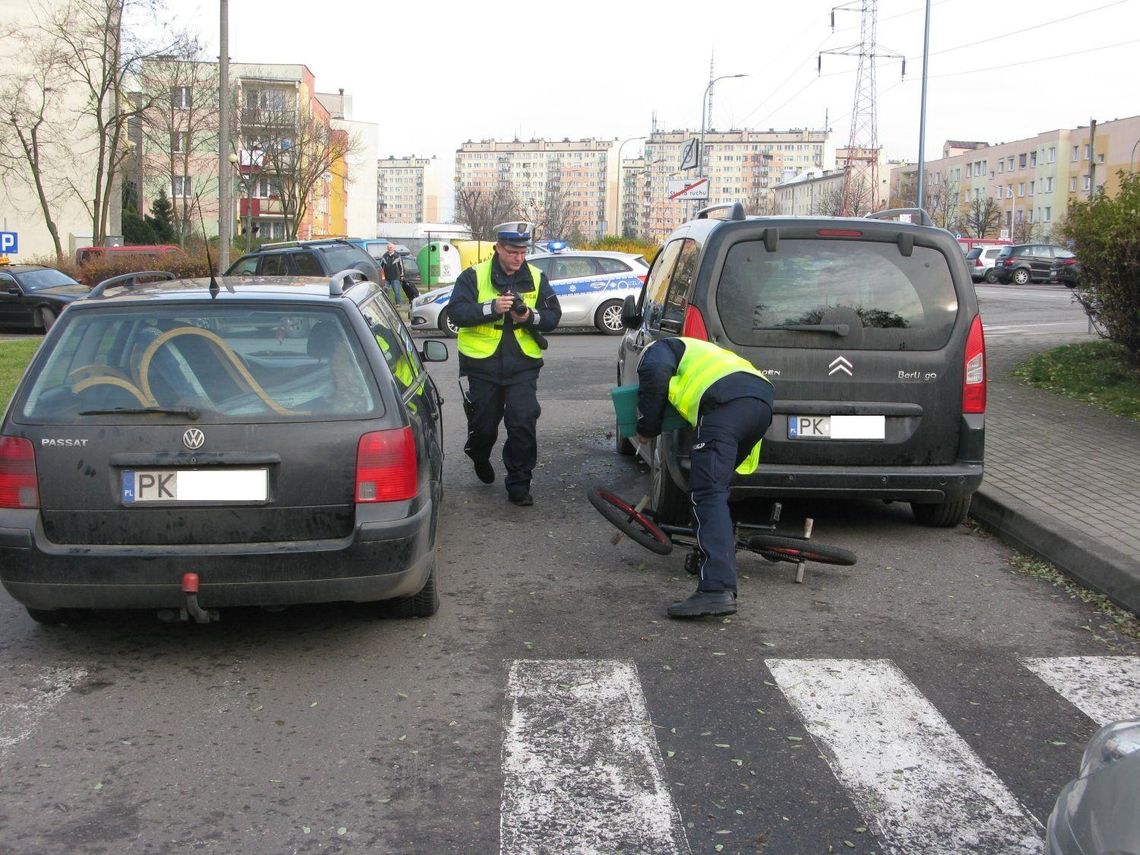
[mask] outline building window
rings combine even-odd
[[[190,107],[192,103],[191,98],[191,87],[172,87],[171,92],[171,103],[174,108],[186,109]]]
[[[172,193],[172,198],[189,198],[192,196],[191,177],[187,175],[183,176],[173,176]]]
[[[1087,174],[1082,176],[1082,190],[1087,191],[1090,189],[1090,178]]]
[[[1056,162],[1056,147],[1049,147],[1047,150],[1046,162],[1050,164]]]
[[[1030,153],[1030,167],[1036,167],[1037,163],[1037,151],[1035,150]]]
[[[1018,197],[1024,197],[1025,193],[1025,183],[1021,182],[1018,186],[1018,191],[1017,193]]]
[[[1076,145],[1072,146],[1071,159],[1072,162],[1077,162],[1079,159],[1079,146]]]
[[[998,163],[998,167],[997,171],[1000,175],[1000,173],[1004,173],[1004,160],[999,160]]]
[[[1020,170],[1026,168],[1027,160],[1027,156],[1025,153],[1021,153],[1018,158],[1018,164]]]
[[[1077,181],[1076,177],[1071,177],[1069,187],[1070,192],[1075,192],[1077,188]]]
[[[1051,177],[1047,177],[1045,180],[1046,183],[1045,192],[1053,192],[1054,186],[1054,179]]]
[[[189,152],[189,132],[171,132],[171,147],[170,149],[172,153],[185,153]]]
[[[1091,144],[1084,144],[1083,151],[1083,159],[1087,161],[1090,157],[1091,149]]]
[[[1051,207],[1044,207],[1044,222],[1051,222]]]
[[[1029,184],[1029,195],[1032,197],[1035,193],[1035,181],[1031,181]]]

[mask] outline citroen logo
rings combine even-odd
[[[845,373],[849,376],[853,376],[852,369],[852,363],[842,356],[839,356],[829,364],[829,376],[834,375],[839,372]]]
[[[188,449],[193,450],[199,449],[204,445],[205,439],[203,431],[197,428],[190,428],[185,431],[183,435],[183,440],[184,444]]]

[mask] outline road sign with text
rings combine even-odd
[[[669,199],[677,201],[694,200],[703,201],[709,198],[709,178],[687,179],[670,179],[667,188]]]

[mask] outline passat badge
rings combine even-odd
[[[199,428],[190,428],[184,432],[183,437],[184,444],[188,449],[193,450],[199,449],[204,445],[205,439],[204,433]]]

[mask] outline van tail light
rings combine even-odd
[[[0,436],[0,508],[39,508],[38,483],[33,445],[28,439],[20,437]]]
[[[413,499],[417,495],[418,476],[415,439],[411,426],[401,428],[372,432],[362,435],[357,445],[355,501],[359,503],[402,501]]]
[[[707,341],[709,338],[704,319],[700,311],[692,305],[688,305],[686,309],[681,334],[681,336]]]
[[[973,319],[967,339],[964,360],[964,370],[962,394],[962,413],[984,413],[986,406],[985,346],[981,316],[977,315]]]

